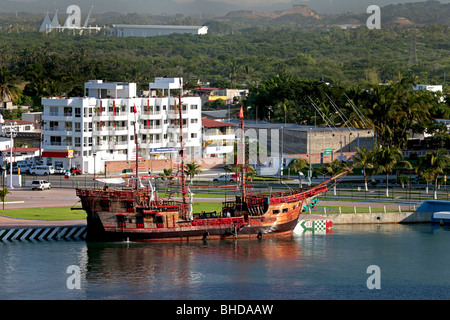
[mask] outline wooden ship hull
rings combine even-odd
[[[80,197],[83,209],[87,212],[87,241],[185,241],[203,239],[261,238],[268,236],[279,236],[291,234],[296,226],[301,212],[318,195],[327,191],[326,185],[320,185],[309,189],[298,189],[287,192],[247,197],[245,202],[240,201],[240,197],[236,196],[236,201],[222,202],[222,212],[214,212],[194,214],[189,219],[185,219],[182,214],[183,203],[179,202],[160,199],[152,200],[149,192],[145,191],[102,189],[77,189],[77,195]]]

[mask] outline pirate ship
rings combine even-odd
[[[327,184],[346,174],[345,172],[318,185],[306,188],[291,189],[283,192],[270,192],[262,193],[248,192],[248,179],[246,179],[246,164],[236,165],[236,182],[238,191],[232,199],[222,202],[222,212],[193,213],[193,195],[186,183],[184,165],[183,135],[180,133],[179,165],[180,169],[174,178],[178,180],[181,197],[176,199],[171,197],[161,197],[153,186],[152,180],[156,177],[139,175],[139,157],[136,155],[135,174],[128,177],[124,187],[118,188],[107,187],[90,189],[76,188],[76,194],[80,198],[82,207],[87,213],[87,241],[182,241],[199,239],[256,238],[291,234],[296,226],[301,212],[316,199],[317,196],[327,191]],[[180,94],[179,103],[179,122],[180,132],[184,132]],[[139,141],[136,130],[136,118],[134,128],[136,154],[139,152]],[[242,133],[244,130],[242,107],[240,115]],[[240,142],[244,145],[244,136]]]

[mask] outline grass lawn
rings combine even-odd
[[[51,207],[49,208],[36,208],[14,209],[8,209],[0,211],[0,215],[16,218],[27,219],[43,220],[47,221],[68,220],[82,220],[86,219],[86,212],[82,210],[73,210],[69,207]]]
[[[222,208],[222,203],[218,202],[197,202],[199,203],[194,203],[193,210],[194,213],[198,213],[202,211],[209,212],[214,212],[212,211],[221,212]]]
[[[16,218],[25,219],[43,220],[47,221],[70,220],[82,220],[86,219],[86,212],[82,210],[71,210],[70,207],[54,207],[52,208],[36,208],[14,209],[8,209],[0,211],[0,215]],[[194,212],[199,212],[204,211],[206,212],[221,211],[221,203],[208,203],[203,202],[201,203],[194,203]]]

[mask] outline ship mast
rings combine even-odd
[[[179,108],[180,142],[180,148],[179,152],[181,163],[181,175],[180,184],[182,196],[182,207],[181,209],[182,213],[182,217],[187,220],[187,210],[188,206],[186,198],[186,185],[185,181],[184,160],[184,155],[183,132],[183,125],[182,108],[183,110],[181,99],[182,83],[180,83],[179,100]]]
[[[137,109],[135,104],[133,109],[134,113],[134,119],[135,117],[134,126],[134,130],[135,148],[136,158],[135,162],[136,184],[137,185],[135,187],[137,191],[139,188],[138,173],[139,175],[138,169],[139,171],[139,164],[138,160],[139,156],[139,148],[138,137],[136,128],[137,116]]]
[[[246,195],[245,174],[245,167],[246,163],[245,158],[245,135],[244,126],[243,111],[243,107],[241,104],[239,115],[241,123],[241,141],[242,157],[241,178],[242,199],[242,204],[245,203],[246,199]]]

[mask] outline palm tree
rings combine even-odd
[[[309,164],[307,160],[298,158],[294,158],[289,164],[288,167],[290,170],[297,171],[299,178],[299,187],[302,188],[302,170],[303,170],[309,167]]]
[[[20,90],[17,86],[17,81],[13,75],[4,67],[0,67],[0,100],[2,103],[16,99],[20,96]]]
[[[165,168],[162,173],[159,173],[159,175],[163,181],[167,179],[166,192],[168,192],[174,184],[173,178],[174,179],[173,173],[173,169],[171,168]]]
[[[377,168],[379,173],[386,173],[386,197],[389,197],[388,184],[389,174],[395,166],[400,166],[412,168],[411,164],[407,161],[403,160],[403,156],[401,151],[398,147],[384,146],[376,151],[374,155],[374,164]]]
[[[429,192],[429,184],[433,179],[434,177],[432,172],[428,170],[429,171],[425,170],[420,173],[420,175],[424,180],[425,178],[426,184],[426,194],[430,193]]]
[[[7,189],[9,188],[4,187],[4,188],[0,190],[0,199],[3,203],[4,202],[7,195],[12,193]]]
[[[190,177],[190,184],[192,184],[192,180],[194,176],[202,172],[201,167],[201,166],[194,161],[193,162],[187,163],[185,165],[185,174]]]
[[[436,151],[431,151],[426,154],[420,161],[420,167],[425,168],[425,172],[429,172],[432,176],[435,182],[434,193],[434,199],[437,199],[437,188],[439,175],[443,173],[445,168],[450,164],[450,159],[447,155],[447,150],[443,149],[440,149]]]
[[[343,162],[341,162],[337,159],[329,163],[324,166],[325,171],[332,177],[333,177],[341,173],[347,169],[348,168],[346,164]],[[336,182],[335,180],[333,187],[333,194],[335,195],[337,194],[336,189]]]
[[[163,168],[163,173],[159,173],[159,177],[160,176],[162,180],[172,180],[174,178],[172,174],[173,174],[173,169],[171,168],[165,168],[164,170]]]
[[[363,149],[357,148],[356,147],[357,154],[352,158],[352,162],[353,166],[356,166],[361,167],[364,175],[365,191],[368,191],[368,174],[367,169],[373,168],[374,158],[374,154],[373,150],[368,150],[364,147]]]

